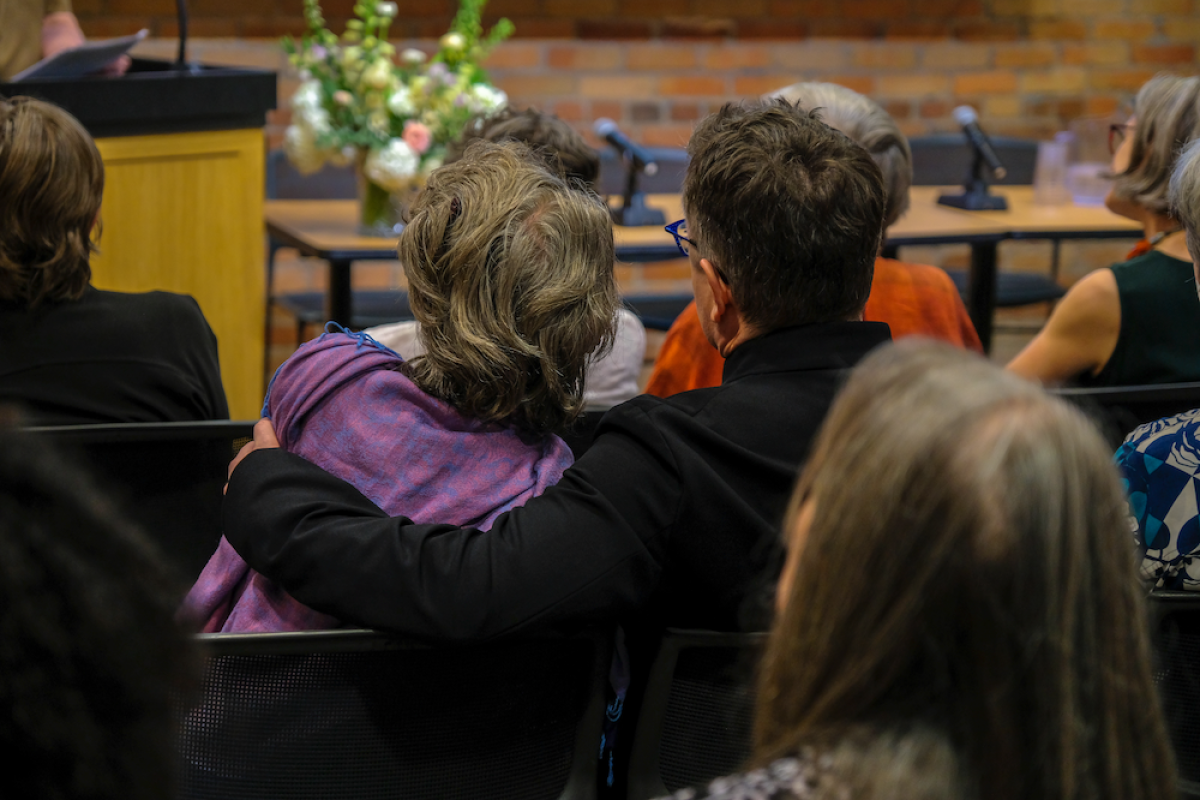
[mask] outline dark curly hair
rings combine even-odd
[[[557,116],[531,108],[519,111],[507,107],[494,114],[476,117],[465,126],[463,135],[447,147],[446,164],[460,159],[471,144],[477,141],[500,142],[519,142],[529,146],[534,153],[569,180],[579,181],[594,190],[599,176],[600,162],[598,153],[588,145],[581,134]]]
[[[118,517],[85,477],[31,436],[0,428],[0,641],[0,746],[11,765],[0,774],[0,797],[161,799],[173,796],[173,697],[195,689],[198,666],[189,642],[172,620],[180,588],[146,540]]]

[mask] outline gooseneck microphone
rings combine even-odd
[[[959,123],[972,146],[991,170],[994,178],[998,180],[1003,179],[1007,173],[1006,169],[1000,160],[987,136],[979,126],[977,112],[970,106],[964,105],[955,108],[952,112],[954,119]]]
[[[176,0],[177,18],[179,33],[179,44],[176,65],[177,69],[183,69],[186,63],[186,49],[188,34],[188,11],[187,0]]]
[[[602,138],[627,157],[648,176],[654,176],[658,170],[658,166],[653,156],[626,136],[612,119],[605,118],[596,119],[592,129],[596,135]]]

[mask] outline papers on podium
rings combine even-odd
[[[14,76],[10,81],[14,83],[30,79],[75,79],[98,71],[129,51],[133,46],[147,37],[149,30],[143,29],[130,36],[87,42],[80,46],[62,51],[55,55],[39,62]]]

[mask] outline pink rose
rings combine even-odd
[[[419,155],[425,153],[430,147],[432,140],[431,130],[425,125],[417,121],[409,120],[404,125],[402,137],[412,150]]]

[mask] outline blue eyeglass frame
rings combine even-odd
[[[664,230],[673,236],[677,247],[683,256],[687,257],[689,255],[687,249],[683,246],[682,242],[686,242],[694,247],[698,247],[694,241],[684,236],[679,233],[679,228],[685,225],[686,220],[682,219],[665,226]]]

